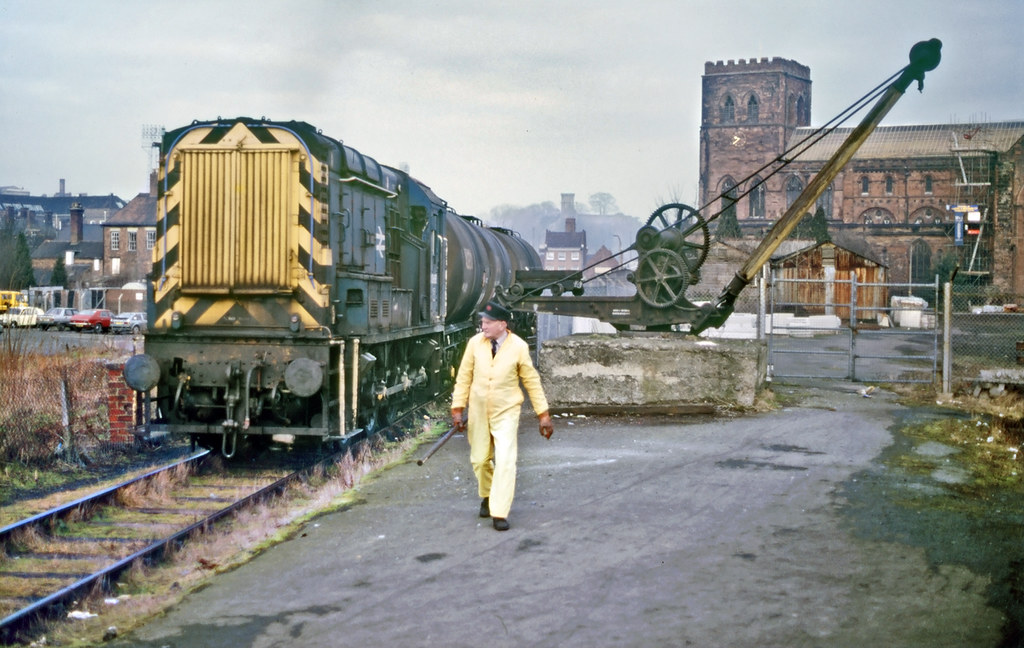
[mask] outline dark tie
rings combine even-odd
[[[496,340],[491,340],[492,359],[496,354],[497,348],[498,348],[498,344]]]

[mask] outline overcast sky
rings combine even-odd
[[[1024,2],[1017,0],[706,1],[408,0],[401,2],[346,0],[280,0],[140,2],[87,0],[0,0],[0,184],[52,195],[64,177],[69,193],[116,194],[127,200],[148,187],[149,153],[142,145],[145,124],[173,129],[196,120],[240,115],[306,121],[384,164],[406,167],[461,213],[486,216],[493,206],[559,202],[561,193],[575,193],[579,203],[598,191],[612,194],[623,212],[643,218],[667,200],[696,201],[701,80],[706,61],[768,57],[791,58],[811,68],[813,125],[824,123],[902,66],[913,43],[937,36],[943,43],[941,66],[927,77],[923,95],[912,88],[883,123],[900,124],[1024,120]]]

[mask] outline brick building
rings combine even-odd
[[[576,231],[576,213],[573,193],[562,194],[561,212],[564,217],[565,231],[556,231],[546,230],[544,243],[539,250],[541,256],[543,268],[547,270],[580,270],[584,268],[584,264],[587,259],[587,243],[586,230]]]
[[[1024,121],[969,125],[960,124],[880,126],[822,195],[817,204],[827,216],[832,238],[888,265],[891,282],[930,282],[941,259],[953,255],[964,273],[979,284],[1024,295]],[[816,130],[810,126],[811,94],[810,69],[794,61],[779,58],[705,63],[700,140],[700,201],[706,215],[716,214],[730,203],[719,196],[737,199],[734,208],[744,234],[762,236],[783,213],[853,129],[841,127],[809,147],[779,173],[769,177],[771,162],[788,150],[801,150],[800,144]],[[956,222],[968,212],[974,214],[970,222]]]
[[[103,225],[104,265],[103,273],[111,285],[118,285],[128,282],[140,282],[145,280],[152,267],[153,249],[156,239],[156,201],[155,192],[148,194],[139,194],[122,209],[117,212]]]

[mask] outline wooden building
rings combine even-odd
[[[772,298],[777,311],[791,311],[800,316],[832,314],[847,322],[850,318],[852,279],[856,281],[857,321],[876,321],[888,305],[888,266],[830,242],[824,242],[793,252],[773,257],[771,263],[774,278],[788,281],[776,281],[772,288]]]

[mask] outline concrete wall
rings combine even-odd
[[[695,405],[734,407],[751,407],[765,382],[767,353],[764,343],[758,341],[697,339],[677,334],[628,333],[611,335],[601,334],[575,335],[549,340],[543,344],[539,356],[539,368],[546,394],[554,411],[562,409],[581,411],[616,406],[633,409]]]

